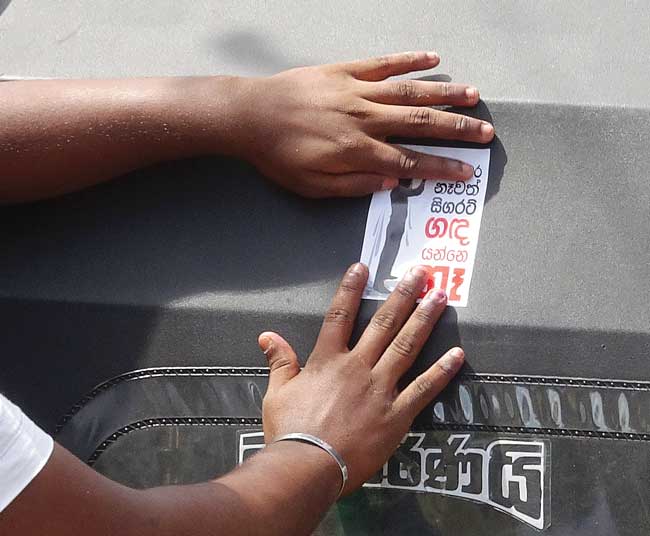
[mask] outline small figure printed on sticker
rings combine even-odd
[[[399,279],[392,276],[394,266],[403,238],[408,244],[408,235],[412,230],[412,224],[409,215],[409,206],[408,201],[410,197],[419,196],[424,192],[424,180],[401,179],[397,187],[390,192],[391,211],[386,230],[386,238],[382,247],[374,277],[373,288],[379,293],[388,295],[395,287]]]

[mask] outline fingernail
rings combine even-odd
[[[447,373],[452,374],[456,374],[462,367],[464,360],[464,352],[459,348],[455,348],[450,351],[441,357],[438,363],[440,367],[444,369]]]
[[[484,136],[492,136],[494,133],[494,126],[487,122],[483,122],[481,126],[481,131]]]
[[[432,61],[438,61],[440,60],[440,56],[435,52],[431,51],[427,53],[427,58],[431,60]]]
[[[264,354],[264,355],[268,355],[272,347],[272,339],[268,337],[264,336],[259,338],[259,343],[261,348]]]
[[[365,273],[365,265],[361,263],[356,263],[351,267],[349,271],[354,274],[356,275],[363,276]]]
[[[434,305],[438,305],[446,303],[447,299],[446,293],[441,289],[436,289],[428,292],[423,301],[423,305],[427,304]]]
[[[398,179],[389,178],[384,180],[382,183],[381,188],[382,191],[395,189],[394,188],[398,185]]]
[[[417,265],[410,269],[410,272],[418,278],[425,276],[427,273],[427,271],[423,266]]]
[[[468,178],[473,176],[474,172],[474,167],[468,164],[464,163],[461,166],[461,173]]]
[[[469,100],[475,100],[478,96],[478,92],[477,88],[476,88],[470,87],[472,88],[466,88],[465,91],[466,98]]]
[[[461,348],[457,347],[455,347],[450,351],[450,355],[454,357],[456,359],[460,359],[464,358],[464,352]]]
[[[419,266],[414,266],[405,274],[402,280],[405,284],[409,285],[413,285],[422,280],[426,276],[427,272],[423,267]]]

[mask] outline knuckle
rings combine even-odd
[[[421,375],[416,377],[413,383],[415,390],[418,396],[422,398],[425,397],[430,396],[433,390],[434,390],[434,386],[432,382],[426,375]]]
[[[461,171],[461,164],[453,160],[447,159],[443,159],[441,165],[442,171],[446,174],[451,175],[457,173]]]
[[[410,125],[417,127],[428,126],[432,124],[432,113],[430,109],[424,107],[420,107],[410,111],[407,120]]]
[[[425,309],[417,308],[413,315],[418,322],[422,324],[430,324],[434,322],[435,318],[433,313]]]
[[[344,154],[350,153],[358,150],[358,144],[357,140],[353,137],[346,134],[338,136],[337,140],[338,152]]]
[[[369,108],[361,103],[353,102],[339,106],[338,111],[340,113],[353,118],[364,120],[369,118],[371,114]]]
[[[409,80],[404,80],[397,83],[395,87],[396,93],[399,98],[404,101],[410,101],[414,100],[417,96],[415,86],[413,82]]]
[[[350,311],[344,308],[332,308],[327,311],[324,321],[327,323],[338,325],[345,325],[349,324],[352,320],[351,316]]]
[[[403,152],[399,157],[398,164],[399,169],[404,172],[408,173],[418,169],[420,165],[420,158],[413,153],[408,154]]]
[[[383,312],[379,311],[381,312],[376,313],[372,320],[372,325],[378,330],[388,332],[393,331],[397,325],[397,320],[396,315],[392,312]]]
[[[404,53],[404,59],[405,59],[407,63],[411,64],[415,64],[422,60],[422,54],[421,54],[417,52],[408,52]]]
[[[374,142],[373,138],[369,137],[366,133],[359,131],[353,135],[353,145],[357,151],[372,152],[374,148],[373,144]]]
[[[340,286],[340,290],[344,293],[358,293],[361,289],[362,285],[361,284],[360,277],[353,274],[348,274],[341,282]]]
[[[460,115],[455,118],[454,125],[454,129],[457,133],[461,134],[465,133],[469,130],[470,126],[470,122],[468,118],[464,115]]]
[[[290,368],[292,367],[294,362],[290,359],[284,356],[277,356],[271,360],[270,367],[271,371],[277,371],[281,369]]]
[[[400,295],[405,298],[412,298],[416,296],[416,290],[414,286],[400,282],[397,286],[395,290]]]
[[[449,84],[447,83],[442,83],[440,87],[441,96],[445,99],[449,98],[451,94],[451,88]]]
[[[393,352],[400,357],[405,358],[410,358],[414,354],[416,346],[416,338],[411,334],[402,334],[393,340],[392,346]]]
[[[392,58],[388,55],[382,55],[384,56],[379,56],[376,60],[377,64],[380,69],[387,69],[391,67],[393,62]]]
[[[448,382],[455,376],[456,373],[457,372],[450,367],[439,361],[436,364],[436,368],[438,375],[443,381]]]
[[[353,157],[363,151],[367,149],[367,143],[363,136],[348,134],[341,134],[336,141],[335,152],[342,157],[349,158]]]
[[[444,175],[449,175],[453,170],[454,172],[453,165],[453,164],[449,159],[443,158],[436,162],[437,167],[440,173]]]

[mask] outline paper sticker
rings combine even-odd
[[[490,149],[479,149],[406,146],[408,148],[438,156],[453,158],[471,164],[475,170],[473,179],[466,181],[452,181],[403,179],[394,190],[378,192],[373,195],[369,210],[360,260],[368,266],[370,274],[363,298],[385,300],[408,269],[415,265],[424,265],[428,267],[430,275],[425,291],[435,287],[446,290],[449,305],[463,307],[467,305],[489,172]]]

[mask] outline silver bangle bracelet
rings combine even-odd
[[[346,463],[337,451],[330,445],[324,441],[310,434],[298,433],[291,433],[289,434],[283,435],[273,440],[273,443],[287,440],[291,440],[313,444],[328,453],[337,463],[340,469],[342,477],[342,484],[337,496],[337,500],[339,499],[345,487],[348,480],[348,469]]]

